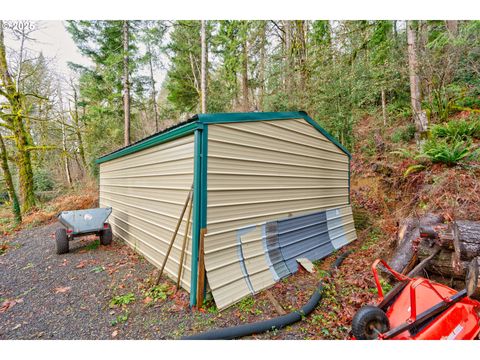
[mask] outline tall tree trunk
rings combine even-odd
[[[285,19],[284,23],[285,39],[284,68],[285,66],[284,73],[284,78],[285,90],[287,94],[291,93],[291,57],[292,59],[291,52],[292,48],[291,43],[291,21]]]
[[[74,121],[75,128],[75,132],[78,143],[78,147],[79,153],[83,168],[83,173],[86,174],[87,169],[87,165],[85,155],[83,140],[80,128],[80,121],[78,109],[78,97],[77,90],[72,86],[73,90],[74,100],[74,112],[72,117]]]
[[[259,91],[258,110],[263,111],[263,107],[265,92],[265,75],[266,41],[266,29],[267,21],[261,21],[260,38],[260,43],[259,66]]]
[[[245,33],[242,42],[242,79],[241,83],[242,89],[242,105],[243,111],[249,111],[248,82],[248,50],[247,35],[247,31],[245,28]]]
[[[130,95],[129,72],[129,25],[128,21],[123,21],[123,55],[124,77],[124,85],[123,83],[124,91],[123,97],[124,109],[124,145],[127,146],[130,144]]]
[[[21,37],[19,55],[18,65],[16,81],[17,91],[20,92],[20,86],[21,76],[23,61],[23,56],[25,39],[26,35],[25,33],[25,29],[21,29]]]
[[[22,212],[27,212],[36,205],[34,190],[33,170],[31,160],[31,155],[28,148],[30,144],[29,144],[28,139],[23,122],[23,118],[19,115],[14,117],[14,124],[13,122],[15,144],[17,148],[17,163],[19,174],[20,193],[22,200]],[[13,106],[11,109],[20,115],[22,107],[19,103],[17,106]]]
[[[425,136],[428,125],[427,117],[421,106],[420,81],[418,73],[418,65],[416,51],[416,36],[412,21],[407,21],[407,38],[408,54],[409,72],[410,82],[411,102],[412,110],[417,132],[417,142],[419,143]]]
[[[16,224],[21,223],[22,220],[20,207],[17,195],[14,186],[11,173],[9,167],[8,163],[8,159],[6,147],[4,143],[3,137],[0,132],[0,149],[1,165],[3,172],[4,178],[11,203],[12,203],[12,210]]]
[[[62,148],[65,170],[68,185],[71,187],[72,181],[70,169],[68,149],[67,144],[67,139],[65,119],[64,112],[63,98],[62,91],[60,85],[59,85],[57,90],[59,102],[60,110],[60,117],[62,137]]]
[[[4,40],[3,25],[3,21],[0,20],[0,77],[1,83],[0,90],[0,94],[6,98],[9,104],[10,112],[9,116],[4,119],[12,132],[17,150],[17,156],[16,160],[19,173],[19,182],[22,201],[22,211],[25,212],[31,209],[35,204],[33,172],[29,147],[31,138],[25,128],[23,113],[24,106],[23,105],[24,98],[18,90],[12,77],[8,69]]]
[[[458,20],[446,20],[446,26],[451,36],[454,37],[458,34]]]
[[[207,113],[207,69],[208,55],[206,35],[206,21],[201,19],[201,113]]]
[[[149,58],[150,82],[151,86],[151,92],[152,102],[154,114],[155,126],[156,132],[160,131],[159,130],[158,117],[158,109],[157,105],[156,92],[154,74],[153,70],[152,53],[149,44],[148,48]]]
[[[298,20],[296,23],[296,37],[298,41],[298,53],[299,57],[298,57],[300,72],[301,77],[300,78],[301,83],[300,84],[302,89],[305,84],[307,75],[306,73],[306,68],[307,52],[306,39],[305,30],[306,24],[304,20]]]
[[[382,112],[382,114],[384,126],[388,125],[387,124],[388,119],[387,118],[386,101],[386,97],[385,90],[383,87],[381,90]]]
[[[70,170],[69,157],[67,145],[66,128],[65,124],[62,119],[61,127],[62,133],[62,147],[64,159],[65,171],[68,185],[71,187],[72,185],[72,179]]]

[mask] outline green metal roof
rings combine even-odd
[[[104,155],[95,161],[99,164],[133,153],[149,148],[153,146],[185,136],[192,133],[197,129],[209,124],[257,121],[282,120],[303,118],[320,132],[345,153],[350,159],[351,155],[347,149],[334,138],[314,120],[308,116],[306,112],[302,111],[294,112],[256,112],[234,113],[223,113],[201,114],[196,115],[187,121],[161,131],[126,147],[117,150],[111,153]]]

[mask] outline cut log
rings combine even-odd
[[[418,260],[414,250],[413,243],[415,239],[419,238],[420,234],[419,228],[422,226],[436,226],[442,223],[444,219],[442,215],[432,214],[427,214],[420,218],[414,217],[410,217],[400,222],[397,240],[397,247],[389,263],[392,268],[397,271],[405,274],[412,270]]]
[[[460,261],[467,261],[471,260],[476,257],[480,256],[480,222],[462,220],[458,220],[452,225],[453,231],[453,243],[455,251]]]
[[[468,263],[474,258],[480,256],[480,222],[459,220],[454,223],[450,224],[446,227],[442,225],[434,228],[421,228],[422,238],[422,242],[419,250],[419,258],[423,259],[426,255],[425,247],[427,247],[433,242],[442,248],[441,254],[435,257],[427,269],[444,276],[450,276],[462,278],[465,276]]]
[[[411,278],[416,276],[423,270],[427,267],[430,262],[441,250],[440,246],[435,246],[431,251],[430,255],[428,256],[424,259],[411,270],[407,275],[407,276]]]
[[[446,278],[453,278],[462,279],[465,274],[465,268],[462,266],[465,264],[459,264],[459,270],[455,271],[453,264],[454,264],[454,252],[443,248],[441,248],[440,252],[436,255],[430,260],[425,268],[428,271],[442,276]],[[431,255],[432,251],[432,247],[426,242],[422,241],[418,247],[418,259],[423,260]]]

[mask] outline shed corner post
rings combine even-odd
[[[192,234],[192,246],[191,269],[190,296],[190,307],[196,306],[197,302],[198,268],[199,248],[201,232],[202,210],[203,206],[202,201],[203,200],[202,191],[203,186],[202,184],[203,172],[204,170],[202,165],[203,161],[204,138],[203,133],[203,126],[199,126],[194,133],[194,158],[193,181],[193,199]]]

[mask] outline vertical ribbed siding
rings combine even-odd
[[[257,292],[271,285],[288,270],[279,260],[283,253],[278,249],[272,252],[264,251],[270,246],[279,248],[278,239],[268,238],[268,222],[344,206],[348,206],[348,156],[303,119],[209,125],[208,176],[208,210],[207,233],[205,239],[205,261],[209,283],[217,305],[220,309],[230,305],[251,292]],[[272,269],[278,270],[278,277]],[[278,257],[277,262],[272,256]]]
[[[109,220],[112,225],[113,233],[122,239],[156,266],[160,267],[162,263],[179,217],[192,184],[193,178],[193,165],[194,143],[193,135],[190,135],[100,164],[100,206],[111,206],[113,210]],[[176,281],[183,238],[185,233],[187,218],[186,212],[173,247],[166,265],[165,273]],[[191,259],[191,224],[181,283],[182,287],[189,291],[190,287]]]

